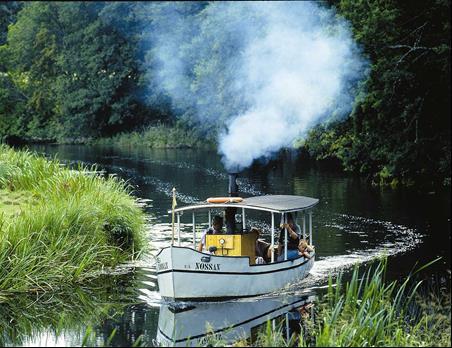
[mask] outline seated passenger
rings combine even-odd
[[[206,235],[209,234],[222,234],[223,222],[223,218],[217,215],[213,217],[212,222],[212,227],[209,228],[204,231],[202,236],[201,241],[198,245],[198,251],[202,252],[203,249],[206,243]]]
[[[278,252],[278,261],[284,261],[285,257],[284,245],[285,243],[285,229],[287,228],[287,260],[298,258],[298,247],[300,240],[300,236],[301,230],[299,226],[295,223],[292,214],[288,212],[287,217],[287,223],[281,224],[281,230],[279,239]]]
[[[311,257],[311,256],[308,254],[314,250],[312,246],[308,245],[307,241],[303,239],[301,240],[300,241],[298,247],[298,255],[303,256],[308,259],[312,258]]]
[[[235,215],[237,211],[237,208],[233,207],[227,207],[225,210],[225,216],[226,230],[226,234],[235,234],[240,229],[237,229],[236,224]]]
[[[263,264],[271,262],[271,253],[272,251],[271,244],[262,239],[259,238],[260,234],[260,230],[254,227],[250,229],[250,233],[255,233],[256,235],[255,256],[256,254],[256,264]]]

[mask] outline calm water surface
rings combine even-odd
[[[176,186],[178,205],[184,205],[204,200],[208,197],[227,195],[228,177],[216,152],[193,150],[154,150],[143,148],[123,148],[80,146],[33,146],[33,150],[48,156],[56,156],[62,161],[69,164],[80,162],[90,165],[97,164],[99,170],[115,174],[129,181],[135,190],[135,195],[143,200],[149,220],[148,235],[151,253],[141,261],[125,265],[112,274],[101,276],[98,281],[83,288],[74,289],[73,294],[49,294],[39,297],[22,297],[0,308],[0,345],[46,346],[65,345],[130,345],[138,339],[144,345],[187,345],[187,337],[193,338],[192,344],[205,343],[206,322],[226,341],[239,337],[255,337],[257,328],[271,318],[274,326],[281,326],[289,333],[296,332],[301,318],[312,314],[313,296],[323,291],[329,275],[348,270],[356,263],[365,266],[380,255],[389,255],[389,278],[396,279],[407,275],[416,263],[424,264],[438,257],[443,257],[426,272],[437,274],[450,269],[450,192],[419,193],[414,190],[395,190],[372,187],[363,180],[317,164],[288,153],[265,165],[256,165],[240,174],[239,189],[243,197],[267,194],[289,194],[310,196],[321,199],[313,215],[313,238],[317,253],[316,263],[309,278],[276,294],[251,299],[214,303],[165,303],[159,297],[152,255],[171,241],[170,217],[167,210],[171,207],[171,189]],[[256,213],[247,219],[248,224],[261,227],[268,238],[270,223],[269,216]],[[191,215],[182,217],[182,242],[188,245],[191,240]],[[199,215],[199,234],[207,225],[207,216]]]

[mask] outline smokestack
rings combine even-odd
[[[238,173],[229,173],[229,183],[228,192],[230,197],[236,197],[238,196],[238,192],[237,177]]]

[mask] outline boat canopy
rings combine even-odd
[[[249,209],[265,211],[277,213],[286,213],[310,209],[316,205],[319,201],[318,199],[303,196],[289,195],[266,195],[262,196],[259,196],[244,198],[243,201],[235,203],[230,202],[226,203],[211,203],[203,202],[175,209],[174,212],[179,212],[200,210],[207,209],[222,208],[231,207]]]

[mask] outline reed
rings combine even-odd
[[[450,334],[451,317],[450,313],[450,283],[447,291],[432,291],[420,290],[421,282],[414,282],[413,275],[408,276],[403,282],[395,281],[385,282],[386,260],[382,260],[371,267],[359,278],[359,268],[354,269],[351,280],[344,283],[340,275],[334,287],[330,278],[328,291],[318,305],[316,320],[306,325],[299,337],[292,337],[290,342],[281,343],[284,336],[280,329],[275,331],[270,330],[269,326],[258,335],[256,346],[266,346],[271,342],[279,342],[279,346],[290,345],[297,339],[299,346],[355,346],[359,347],[372,346],[450,346],[451,339]]]
[[[89,168],[80,165],[75,170],[65,167],[57,159],[49,160],[26,151],[17,151],[0,144],[0,190],[11,197],[18,192],[24,192],[28,199],[19,203],[20,208],[13,214],[0,213],[0,295],[15,292],[52,289],[93,277],[104,268],[113,267],[128,259],[137,257],[145,245],[143,232],[144,215],[131,194],[132,188],[123,181],[114,176],[102,177],[93,167]]]

